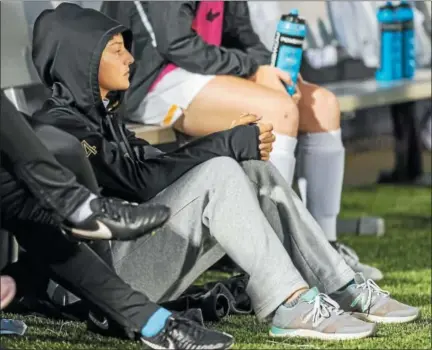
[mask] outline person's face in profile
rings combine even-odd
[[[105,98],[108,92],[112,91],[127,90],[130,84],[129,79],[129,67],[134,61],[133,57],[125,47],[123,37],[121,34],[117,34],[108,42],[102,54],[98,74],[99,84],[102,98]]]

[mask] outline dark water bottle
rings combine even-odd
[[[288,92],[291,96],[295,94],[298,74],[299,74],[302,60],[303,48],[303,44],[306,34],[306,23],[304,19],[298,15],[298,10],[294,9],[287,15],[282,15],[277,27],[273,48],[271,64],[276,67],[290,74],[293,84],[286,86]]]
[[[401,60],[402,68],[402,74],[403,78],[410,79],[414,77],[416,68],[415,45],[414,18],[414,13],[413,9],[410,4],[406,1],[402,1],[399,5],[396,10],[396,19],[400,22],[401,26],[402,34],[402,44],[401,42],[402,54]]]
[[[378,9],[377,18],[380,25],[380,64],[376,74],[376,79],[380,81],[390,81],[402,78],[402,63],[401,59],[402,53],[402,47],[401,49],[402,39],[401,24],[396,19],[396,15],[395,8],[390,1]]]

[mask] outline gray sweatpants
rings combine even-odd
[[[300,288],[315,285],[324,293],[332,293],[354,278],[354,273],[326,240],[320,228],[296,194],[285,182],[277,170],[269,162],[257,161],[248,161],[240,164],[231,158],[219,157],[206,162],[194,168],[150,201],[165,204],[171,208],[172,216],[168,223],[153,236],[146,236],[134,242],[114,242],[113,251],[116,270],[133,288],[145,293],[153,301],[157,302],[175,299],[205,271],[226,253],[251,276],[247,289],[258,319],[263,319],[276,309],[287,297]]]

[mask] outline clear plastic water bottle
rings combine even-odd
[[[2,318],[0,321],[0,334],[3,335],[20,335],[20,336],[24,335],[27,329],[27,325],[22,321],[20,320],[6,319]]]
[[[400,79],[402,78],[402,37],[401,24],[397,21],[395,8],[390,1],[378,9],[377,18],[380,25],[380,65],[376,73],[376,79],[380,81],[390,81]]]
[[[287,15],[282,15],[277,27],[273,48],[271,64],[276,67],[290,74],[293,84],[286,86],[288,92],[291,96],[295,94],[297,81],[297,77],[300,71],[303,52],[303,45],[306,35],[306,23],[303,17],[299,17],[298,10],[294,9]]]
[[[414,13],[413,9],[410,4],[406,1],[401,1],[401,3],[397,6],[396,11],[396,18],[401,25],[402,37],[402,44],[401,42],[402,54],[401,58],[402,64],[402,74],[403,78],[409,79],[413,78],[415,74],[416,64],[415,42],[414,19]]]

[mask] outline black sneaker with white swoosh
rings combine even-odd
[[[89,218],[78,224],[65,223],[61,226],[66,233],[78,239],[89,240],[117,240],[124,241],[136,239],[146,234],[150,234],[155,230],[161,227],[170,217],[170,209],[164,205],[152,204],[137,204],[118,199],[112,198],[99,197],[94,199],[90,202],[90,207],[93,213]]]
[[[87,330],[93,333],[98,334],[104,336],[113,337],[121,339],[127,339],[138,340],[140,339],[140,335],[134,333],[118,324],[118,323],[108,318],[101,314],[90,311],[88,316],[87,323]],[[174,317],[179,317],[187,319],[199,325],[204,327],[204,322],[202,313],[201,309],[196,309],[192,308],[185,311],[179,312],[173,312]]]

